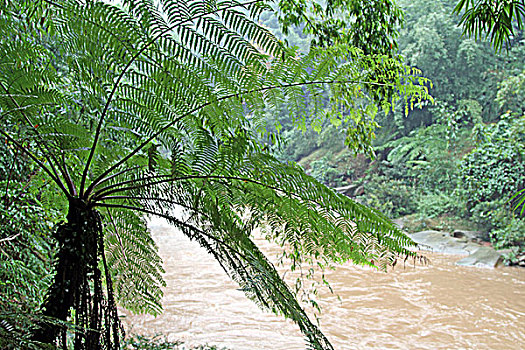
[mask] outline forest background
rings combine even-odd
[[[409,65],[421,69],[424,75],[432,80],[434,87],[431,91],[436,103],[425,102],[406,114],[402,102],[389,114],[378,113],[373,120],[379,125],[374,142],[374,150],[367,155],[357,155],[344,145],[348,136],[338,123],[325,120],[321,126],[316,120],[306,120],[304,129],[298,129],[285,109],[268,111],[268,123],[283,133],[285,142],[274,148],[281,159],[296,161],[321,182],[341,190],[365,204],[378,209],[393,219],[403,217],[407,230],[411,232],[428,229],[451,231],[455,229],[479,230],[497,248],[511,248],[506,258],[509,264],[515,263],[524,252],[525,222],[520,214],[522,207],[514,208],[513,195],[525,186],[525,64],[525,39],[522,31],[516,31],[509,46],[496,53],[490,42],[463,36],[459,16],[452,13],[457,3],[452,0],[445,0],[429,2],[420,0],[411,1],[399,0],[399,4],[405,13],[404,24],[399,37],[399,51]],[[304,50],[308,50],[310,40],[299,28],[283,38]],[[268,17],[264,23],[278,33],[278,22]]]

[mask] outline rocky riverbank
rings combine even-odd
[[[451,233],[447,232],[430,230],[413,233],[408,235],[418,244],[419,249],[432,251],[446,254],[461,255],[467,255],[456,262],[457,265],[490,268],[498,267],[504,265],[504,257],[508,250],[496,250],[488,243],[482,240],[481,233],[476,231],[465,231],[457,230]],[[525,257],[522,257],[519,265],[525,266]]]

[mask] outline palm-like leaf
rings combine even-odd
[[[463,34],[473,36],[478,39],[485,35],[489,35],[496,51],[500,50],[504,44],[510,44],[514,31],[514,26],[521,30],[524,25],[523,18],[525,15],[525,4],[523,0],[508,0],[500,1],[482,0],[478,1],[470,0],[460,0],[454,10],[455,13],[462,15],[460,23],[463,27]]]
[[[510,202],[514,201],[513,206],[513,210],[520,213],[522,217],[525,211],[525,188],[524,188],[515,193],[509,200]],[[520,209],[521,206],[521,211]]]
[[[226,1],[132,0],[116,4],[99,1],[65,1],[31,6],[46,14],[45,29],[55,34],[46,37],[50,44],[34,44],[29,32],[18,45],[1,40],[0,82],[5,94],[0,95],[0,113],[9,122],[1,134],[40,165],[70,202],[70,210],[87,210],[90,216],[104,224],[104,263],[115,291],[122,305],[136,311],[159,312],[162,281],[160,259],[144,221],[149,214],[164,217],[210,252],[249,297],[263,307],[296,320],[313,347],[324,350],[332,346],[309,319],[277,272],[252,241],[252,230],[263,225],[269,228],[269,238],[283,246],[296,267],[303,261],[341,262],[352,260],[357,263],[384,266],[397,254],[413,255],[407,248],[412,242],[382,215],[324,187],[293,164],[281,164],[256,142],[264,107],[287,105],[290,111],[304,111],[304,95],[310,96],[311,111],[324,109],[322,94],[329,83],[332,87],[332,113],[359,110],[354,97],[374,99],[395,87],[413,101],[428,97],[424,79],[411,76],[412,71],[388,56],[365,56],[360,50],[341,45],[326,49],[314,49],[306,56],[287,48],[257,22],[257,15],[268,7],[264,1]],[[36,61],[27,53],[35,46],[44,53]],[[58,56],[45,47],[50,45],[61,49]],[[7,21],[10,27],[23,28],[16,20]],[[386,100],[382,106],[388,108],[393,101]],[[363,123],[357,112],[355,124]],[[99,208],[101,216],[90,211]],[[177,215],[182,207],[186,215]],[[20,55],[7,55],[18,50]]]

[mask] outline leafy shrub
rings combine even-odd
[[[286,160],[292,160],[297,161],[315,151],[319,146],[317,140],[317,133],[309,128],[306,132],[292,128],[294,129],[287,130],[282,133],[282,138],[284,143],[278,153],[279,158]]]
[[[479,147],[466,157],[462,165],[462,178],[464,186],[468,195],[468,201],[471,207],[476,203],[494,200],[515,192],[520,189],[519,186],[523,181],[523,175],[525,172],[525,164],[519,151],[516,146],[509,142],[501,141],[503,142],[488,142]]]
[[[433,194],[429,194],[420,196],[417,203],[418,209],[418,213],[424,217],[433,218],[443,215],[457,215],[462,212],[463,203],[457,196],[444,193],[437,193]]]
[[[491,201],[481,202],[474,205],[469,211],[470,219],[480,227],[489,231],[502,228],[504,226],[503,222],[505,222],[506,218],[509,214],[503,207],[505,203],[501,200]]]
[[[435,124],[434,125],[417,129],[411,132],[409,136],[402,137],[388,142],[381,147],[385,149],[390,149],[387,156],[388,162],[383,163],[385,175],[395,178],[407,178],[412,179],[416,182],[419,189],[425,193],[446,192],[450,193],[455,189],[457,182],[457,163],[456,156],[447,141],[447,125]]]
[[[53,193],[44,189],[43,180],[24,154],[0,141],[0,298],[0,349],[22,349],[43,348],[32,343],[28,335],[35,322],[35,315],[45,296],[45,292],[52,281],[52,257],[55,247],[52,233],[61,217],[60,210],[50,209],[50,203],[41,201],[42,194],[54,199]],[[54,207],[61,207],[60,201],[53,201]]]
[[[363,203],[381,211],[386,215],[393,218],[414,213],[417,208],[417,201],[416,203],[417,194],[414,188],[408,185],[402,180],[394,180],[384,176],[372,175],[367,183],[364,184],[365,192],[363,199]]]
[[[525,161],[524,157],[525,149],[523,143],[525,139],[525,115],[512,120],[510,116],[504,117],[498,124],[482,127],[479,135],[482,139],[479,145],[463,159],[461,166],[461,179],[470,209],[480,202],[487,202],[507,197],[521,189],[525,183]]]
[[[341,173],[333,163],[326,157],[315,161],[310,164],[310,175],[317,179],[319,181],[329,186],[334,187],[338,187],[343,185],[345,174]]]
[[[0,348],[7,349],[35,348],[27,336],[35,320],[33,316],[44,298],[45,292],[52,281],[52,256],[54,248],[54,243],[50,236],[59,217],[59,213],[45,209],[24,184],[11,181],[9,188],[1,200],[0,211]],[[7,181],[0,181],[1,188],[5,189]]]
[[[491,232],[493,243],[500,248],[514,246],[522,246],[525,233],[522,220],[515,218],[507,202],[513,194],[525,186],[525,115],[520,117],[505,115],[498,123],[487,126],[477,126],[476,134],[479,140],[478,146],[463,159],[461,166],[462,191],[467,204],[472,221]]]
[[[491,238],[496,248],[505,248],[515,246],[523,248],[525,247],[525,220],[517,218],[512,218],[508,221],[507,225],[500,229],[493,230],[491,233]]]

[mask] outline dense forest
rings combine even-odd
[[[520,31],[505,50],[496,53],[490,42],[463,36],[459,25],[460,17],[454,14],[455,1],[398,1],[406,16],[399,36],[399,51],[408,65],[418,67],[424,76],[430,78],[434,86],[431,92],[435,103],[427,101],[406,113],[401,102],[389,113],[376,113],[374,120],[379,126],[375,133],[372,151],[365,155],[356,153],[344,145],[350,135],[336,123],[325,119],[319,128],[318,120],[310,119],[306,121],[308,128],[300,129],[293,126],[297,116],[292,117],[284,108],[268,112],[268,124],[282,129],[284,143],[275,148],[281,159],[296,161],[322,183],[341,190],[365,204],[378,209],[392,218],[404,217],[409,230],[430,228],[450,230],[457,228],[479,229],[496,248],[512,248],[508,255],[508,264],[517,263],[524,252],[525,228],[521,207],[516,208],[517,200],[510,199],[525,186],[525,69],[525,39]],[[307,51],[309,43],[308,37],[298,30],[286,37],[293,44]],[[269,18],[266,25],[276,29],[279,23]]]
[[[253,241],[253,229],[263,227],[266,239],[281,246],[292,270],[309,263],[325,268],[348,261],[381,269],[407,258],[420,259],[413,241],[390,220],[403,216],[407,229],[477,227],[496,248],[507,248],[507,264],[519,264],[525,252],[525,221],[523,214],[525,175],[525,41],[522,18],[525,13],[523,1],[502,2],[499,16],[484,18],[485,24],[493,20],[494,30],[477,25],[489,0],[477,8],[469,1],[322,1],[137,1],[0,1],[0,283],[0,348],[119,349],[131,344],[125,340],[116,305],[138,313],[162,313],[163,266],[147,224],[149,217],[162,217],[209,252],[249,298],[262,308],[297,322],[311,349],[334,348],[296,299],[303,284],[290,288]]]

